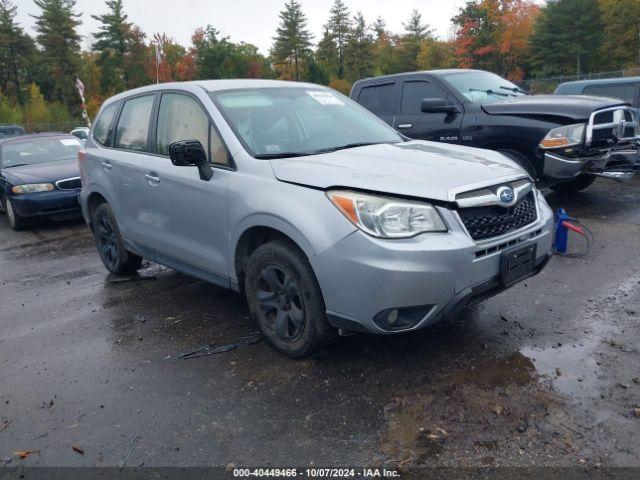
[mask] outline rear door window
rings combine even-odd
[[[391,114],[395,113],[395,84],[393,83],[378,85],[363,87],[358,98],[358,103],[359,103],[373,113],[377,115]]]
[[[109,145],[111,141],[110,134],[112,129],[110,129],[114,116],[116,112],[118,103],[112,103],[104,108],[96,120],[94,125],[93,136],[96,141],[97,142],[102,145]]]
[[[149,152],[148,139],[148,131],[155,95],[146,95],[125,101],[117,124],[114,148],[139,152]]]
[[[612,84],[610,85],[591,85],[584,88],[583,93],[589,95],[610,97],[620,99],[633,105],[635,105],[635,98],[636,84]]]

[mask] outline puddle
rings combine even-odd
[[[550,380],[553,387],[557,392],[575,398],[590,398],[599,395],[598,387],[598,378],[599,368],[593,356],[596,348],[594,340],[581,345],[566,345],[540,349],[527,347],[520,350],[520,353],[531,360],[537,372],[540,376]]]

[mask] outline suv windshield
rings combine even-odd
[[[514,84],[493,73],[481,71],[472,71],[470,72],[459,72],[447,74],[443,74],[442,78],[448,82],[454,89],[473,103],[482,104],[499,102],[504,101],[510,98],[525,95],[526,93]]]
[[[382,121],[361,106],[340,94],[329,90],[299,87],[227,90],[211,93],[212,98],[246,149],[256,158],[277,158],[310,155],[371,144],[402,142],[402,137]]]
[[[9,141],[1,146],[0,151],[0,164],[3,168],[7,168],[20,165],[28,165],[38,163],[72,159],[77,158],[77,152],[81,147],[81,143],[77,138],[71,137],[47,137],[45,138],[32,138],[21,140]]]

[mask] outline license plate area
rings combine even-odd
[[[502,252],[500,266],[500,273],[501,281],[504,286],[509,286],[528,276],[534,271],[536,258],[537,245],[534,243],[523,247],[519,247]]]

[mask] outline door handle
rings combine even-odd
[[[102,161],[101,163],[105,172],[109,172],[112,168],[112,166],[110,162],[106,161]]]
[[[145,173],[145,177],[148,181],[150,185],[154,186],[160,183],[160,178],[157,176],[151,173],[147,173],[146,175]]]
[[[407,123],[403,124],[398,124],[397,128],[400,129],[407,129],[412,128],[412,124],[410,123]]]

